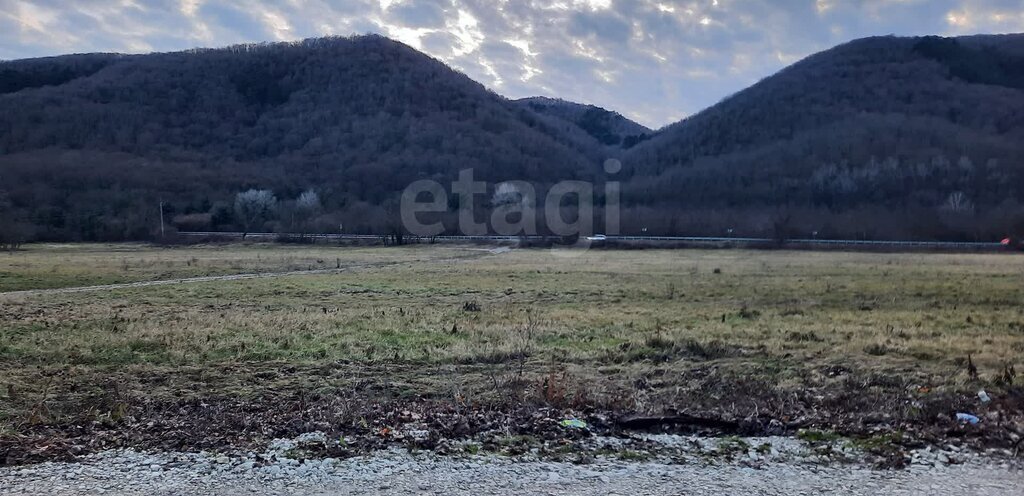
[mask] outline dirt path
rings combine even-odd
[[[105,291],[133,288],[221,281],[231,281],[264,278],[274,278],[305,275],[338,274],[360,269],[379,268],[396,265],[421,263],[463,262],[491,255],[499,255],[510,250],[473,250],[481,252],[470,256],[450,258],[387,262],[356,264],[340,268],[302,270],[275,272],[249,273],[181,278],[75,287],[0,292],[0,299],[6,298],[25,297],[58,294]]]
[[[206,282],[243,280],[248,279],[281,277],[297,275],[307,275],[341,273],[357,267],[348,267],[340,269],[322,269],[260,273],[251,273],[215,276],[206,276],[125,283],[89,286],[5,292],[0,292],[0,298],[7,297],[40,296],[39,295],[104,291],[121,289]]]

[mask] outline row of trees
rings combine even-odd
[[[727,169],[684,167],[669,175],[624,177],[622,182],[621,223],[623,232],[674,235],[720,235],[733,228],[738,235],[771,235],[771,218],[778,210],[794,212],[794,227],[806,236],[815,231],[830,237],[881,239],[937,239],[994,240],[1021,233],[1013,220],[1022,217],[1023,179],[1002,162],[961,156],[952,160],[939,156],[927,161],[903,160],[893,157],[861,164],[828,163],[806,173],[807,180],[737,164]],[[2,181],[15,187],[4,194],[0,223],[7,238],[47,240],[148,240],[159,234],[160,214],[158,200],[163,199],[166,224],[183,231],[339,232],[374,234],[391,234],[401,229],[399,192],[383,195],[363,195],[325,179],[313,190],[294,176],[272,174],[273,169],[247,168],[275,189],[248,188],[240,193],[235,184],[248,182],[242,176],[220,175],[220,169],[177,169],[155,163],[148,166],[169,172],[158,179],[163,191],[153,194],[146,179],[134,171],[147,165],[128,161],[124,168],[77,152],[70,161],[58,156],[41,163],[33,161],[3,170],[3,180],[13,171],[28,181]],[[494,185],[473,207],[483,221],[490,218],[494,208],[513,202],[518,192]],[[469,207],[450,193],[447,211],[441,214],[448,234],[459,234],[458,213]],[[595,231],[602,231],[603,187],[595,187]],[[548,185],[535,184],[542,199]],[[541,217],[538,234],[546,230]]]
[[[661,236],[734,236],[741,237],[845,239],[902,239],[988,241],[1024,234],[1024,205],[1014,201],[1005,201],[991,208],[978,210],[964,192],[956,191],[937,205],[893,208],[880,205],[861,205],[840,210],[818,205],[760,205],[709,207],[684,207],[668,203],[657,205],[624,205],[611,212],[599,201],[581,210],[575,197],[559,207],[560,219],[579,226],[581,236],[598,233]],[[399,236],[412,234],[402,218],[400,201],[395,198],[380,204],[356,202],[335,208],[325,208],[316,192],[308,189],[293,200],[279,201],[272,191],[253,189],[236,194],[230,214],[223,212],[223,203],[213,209],[221,213],[183,214],[174,217],[174,225],[184,231],[237,230],[246,233],[261,231],[288,233],[348,233]],[[458,196],[450,195],[445,211],[419,214],[417,220],[424,224],[441,222],[444,235],[484,234],[466,227],[467,220],[486,227],[486,234],[561,234],[550,227],[541,192],[540,199],[527,195],[511,183],[501,183],[494,188],[490,196],[477,196],[473,204],[459,204]],[[506,225],[527,226],[523,231],[508,232],[492,223],[496,218]],[[202,223],[192,224],[185,221],[200,216]],[[581,212],[589,217],[580,219]]]
[[[963,194],[951,194],[944,204],[931,207],[894,208],[866,205],[837,211],[825,207],[760,205],[756,206],[686,207],[671,205],[626,205],[618,209],[619,233],[637,235],[688,236],[692,235],[838,239],[903,239],[989,241],[1024,234],[1024,205],[1012,200],[985,210],[976,209]],[[236,195],[233,202],[214,202],[208,211],[192,211],[197,207],[168,205],[165,212],[169,231],[223,231],[301,233],[350,233],[400,236],[409,233],[402,221],[399,201],[395,200],[377,204],[360,201],[325,208],[316,192],[308,191],[291,200],[280,201],[270,190],[250,190]],[[83,218],[73,214],[63,216],[68,228],[78,228],[93,236],[51,238],[52,232],[0,211],[0,249],[12,249],[29,240],[64,239],[102,240],[155,239],[160,235],[157,205],[147,205],[153,216]],[[488,226],[497,209],[514,224],[523,219],[516,214],[520,199],[517,193],[499,190],[492,199],[481,199],[473,210],[476,214],[475,222]],[[423,223],[442,222],[447,235],[467,234],[459,216],[467,207],[452,202],[446,211],[422,218]],[[602,205],[595,205],[591,219],[580,222],[581,234],[602,233],[614,234],[605,222],[608,213]],[[529,218],[535,229],[520,234],[552,234],[542,209]],[[563,206],[562,218],[573,222],[579,211],[571,206]],[[127,238],[124,233],[145,233]]]
[[[213,229],[234,228],[246,234],[264,230],[271,221],[280,221],[271,226],[272,230],[285,229],[289,232],[308,232],[319,227],[314,222],[322,212],[322,206],[318,194],[312,190],[303,191],[293,202],[280,202],[271,190],[250,189],[235,195],[231,211],[225,211],[225,207],[222,203],[214,207],[210,206],[210,211],[186,213],[173,216],[171,223],[174,227],[184,231],[201,232]]]

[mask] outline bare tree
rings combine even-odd
[[[407,241],[406,236],[407,232],[401,218],[401,210],[400,201],[394,198],[390,198],[384,201],[382,208],[384,214],[383,221],[383,227],[385,235],[385,242],[396,245],[404,245]]]
[[[322,206],[318,194],[312,190],[307,190],[298,197],[295,204],[295,214],[303,234],[307,231],[309,222],[320,213]]]
[[[25,223],[10,221],[6,221],[0,218],[0,250],[7,250],[11,252],[18,250],[22,244],[29,241],[33,235],[31,225]]]
[[[494,207],[520,204],[525,201],[524,195],[514,183],[508,182],[497,184],[491,202]]]
[[[252,189],[238,194],[235,201],[235,211],[238,218],[242,223],[243,227],[243,239],[255,227],[257,227],[270,218],[276,209],[277,199],[270,190],[261,190]]]
[[[791,236],[793,232],[793,214],[787,209],[780,209],[772,216],[771,223],[772,237],[780,245],[785,243]]]
[[[302,193],[296,201],[296,207],[298,210],[307,212],[310,214],[315,214],[320,210],[321,206],[320,200],[318,195],[314,190],[309,190]]]
[[[958,213],[966,213],[973,210],[973,205],[969,198],[961,191],[957,191],[950,194],[944,206],[945,209],[951,212]]]

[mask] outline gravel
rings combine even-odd
[[[585,464],[541,460],[528,454],[520,457],[489,455],[442,456],[429,452],[413,453],[397,448],[348,459],[301,459],[301,446],[324,442],[323,434],[310,433],[291,440],[276,440],[262,453],[142,453],[130,450],[109,451],[83,457],[77,463],[52,463],[0,469],[0,494],[60,495],[167,495],[208,494],[230,495],[467,494],[482,495],[561,494],[630,495],[681,493],[700,495],[746,494],[781,495],[833,493],[847,495],[902,494],[997,495],[1024,494],[1024,473],[1018,465],[999,458],[963,453],[951,446],[947,449],[928,448],[911,453],[912,463],[906,470],[875,470],[856,462],[824,459],[803,442],[789,438],[753,438],[728,440],[674,436],[647,436],[629,441],[606,437],[593,440],[605,450]],[[676,456],[642,461],[622,460],[613,450],[635,441],[671,447]]]

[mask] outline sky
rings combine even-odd
[[[286,41],[328,35],[378,33],[403,42],[441,60],[510,99],[540,95],[598,105],[618,112],[654,129],[691,115],[808,55],[856,38],[878,35],[941,35],[1024,32],[1024,0],[471,0],[0,0],[0,60],[98,51],[141,53],[264,41]]]

